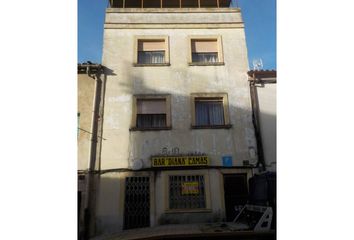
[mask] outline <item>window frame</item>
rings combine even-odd
[[[228,97],[227,93],[192,93],[191,96],[191,111],[192,121],[191,128],[194,129],[217,129],[224,128],[228,129],[232,127],[231,123],[230,125],[229,108]],[[224,117],[224,124],[222,125],[206,125],[208,126],[202,125],[196,125],[196,112],[195,103],[198,98],[210,99],[215,98],[222,98]]]
[[[132,131],[147,131],[166,130],[170,130],[172,129],[171,118],[171,95],[167,94],[163,94],[153,95],[149,94],[149,95],[144,94],[142,95],[134,95],[133,98],[132,115],[132,119],[131,126],[129,130]],[[138,100],[150,100],[153,99],[151,100],[157,99],[155,100],[161,99],[165,100],[166,104],[166,126],[162,127],[154,127],[142,128],[137,127],[137,116],[138,112],[137,105]]]
[[[212,211],[211,206],[210,185],[209,176],[208,171],[202,170],[196,170],[190,171],[169,171],[165,173],[164,182],[165,180],[165,212],[170,213],[178,213],[203,212],[210,212]],[[204,180],[205,205],[206,206],[205,208],[201,208],[171,209],[169,206],[170,193],[169,190],[169,177],[172,176],[194,176],[197,175],[203,176]]]
[[[134,55],[133,66],[137,67],[154,66],[170,66],[170,55],[169,42],[169,38],[168,36],[156,35],[145,35],[143,36],[135,36],[134,39]],[[164,63],[139,63],[138,60],[138,51],[139,41],[164,41],[165,45],[165,50]]]
[[[189,49],[189,60],[188,65],[191,66],[216,66],[225,65],[224,60],[223,49],[222,40],[222,36],[220,35],[206,35],[202,36],[190,36],[188,37],[189,45],[188,43]],[[193,56],[192,49],[192,41],[195,40],[216,40],[217,48],[218,52],[218,62],[193,62],[193,59],[192,54]]]

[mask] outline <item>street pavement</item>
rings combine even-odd
[[[267,232],[259,232],[240,230],[240,227],[230,222],[225,223],[201,224],[177,224],[163,225],[154,227],[124,230],[122,232],[110,235],[104,235],[93,238],[91,240],[140,240],[170,239],[168,240],[177,239],[191,239],[195,240],[210,239],[221,239],[254,240],[274,240],[276,239],[274,230]]]

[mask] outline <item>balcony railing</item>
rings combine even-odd
[[[238,8],[238,0],[109,0],[110,7],[113,8]]]

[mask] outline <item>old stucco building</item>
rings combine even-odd
[[[252,97],[254,115],[256,123],[255,125],[257,129],[256,132],[259,132],[259,136],[258,139],[261,143],[258,144],[258,149],[259,157],[264,164],[265,170],[272,172],[276,172],[276,88],[277,84],[276,71],[274,70],[253,70],[248,72],[251,89],[251,99]]]
[[[247,181],[252,175],[257,162],[257,149],[252,120],[252,112],[247,72],[248,64],[244,25],[239,8],[230,7],[231,0],[170,1],[164,0],[111,0],[111,7],[107,8],[104,29],[103,64],[107,71],[104,100],[104,116],[102,130],[103,138],[101,151],[98,159],[100,171],[95,212],[96,234],[118,232],[125,229],[173,223],[213,222],[224,220],[232,220],[234,216],[234,205],[245,203],[247,192]]]

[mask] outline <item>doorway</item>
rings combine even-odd
[[[124,229],[141,228],[150,226],[150,184],[149,177],[127,177],[125,183],[125,192],[124,215]]]
[[[229,221],[233,221],[236,216],[237,212],[235,210],[235,206],[244,205],[247,203],[248,199],[247,175],[246,173],[245,173],[243,174],[225,174],[223,175],[224,181],[224,195],[225,203],[226,221],[231,222]]]

